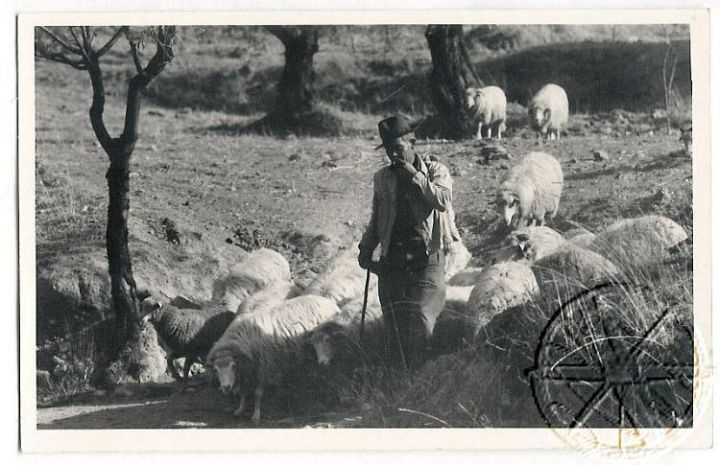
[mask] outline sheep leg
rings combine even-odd
[[[497,139],[500,140],[502,139],[502,124],[498,125],[496,133],[497,133]]]
[[[241,395],[240,403],[236,410],[233,413],[234,416],[241,416],[245,410],[247,401],[247,393],[243,392]]]
[[[483,127],[482,123],[478,123],[478,130],[475,137],[477,139],[475,140],[480,140],[483,138],[482,131],[482,127]]]
[[[263,388],[261,386],[257,386],[254,392],[254,411],[252,417],[252,423],[259,423],[261,416],[261,401],[263,392]]]
[[[187,386],[188,379],[190,370],[192,365],[196,360],[196,358],[194,357],[186,357],[184,362],[183,371],[182,389],[184,390]]]
[[[168,354],[166,358],[167,367],[165,371],[169,372],[174,379],[179,381],[180,379],[180,374],[175,370],[173,362],[175,358],[173,354]]]

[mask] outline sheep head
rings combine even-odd
[[[328,323],[317,328],[310,337],[310,343],[314,348],[317,358],[318,364],[322,366],[329,366],[335,354],[336,344],[337,340],[344,336],[344,330],[338,323]]]
[[[223,394],[232,394],[235,383],[236,373],[236,364],[234,355],[230,352],[222,352],[220,353],[216,353],[212,360],[209,362],[212,367],[214,375],[218,380],[220,385],[220,389]]]
[[[538,130],[542,133],[546,133],[550,119],[551,113],[550,109],[537,106],[531,106],[529,113],[531,124],[534,129]]]
[[[514,182],[510,189],[504,188],[498,192],[497,201],[500,212],[504,219],[506,224],[514,229],[520,226],[525,226],[520,222],[525,220],[530,213],[534,198],[533,182],[525,177],[521,177]]]
[[[142,300],[141,305],[141,312],[140,314],[142,322],[147,323],[153,320],[153,316],[157,309],[162,308],[163,304],[160,300],[152,296],[149,296]]]

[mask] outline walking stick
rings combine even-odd
[[[370,277],[370,267],[368,266],[365,285],[363,305],[361,315],[361,319],[359,337],[360,346],[363,347],[363,339],[365,318],[368,298]]]

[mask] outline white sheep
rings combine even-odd
[[[512,261],[525,260],[530,263],[552,254],[564,247],[567,242],[563,236],[559,233],[546,226],[528,226],[512,231],[502,242],[500,247],[492,256],[490,262],[494,264],[505,261]]]
[[[558,210],[563,186],[563,173],[559,162],[553,156],[540,152],[530,152],[513,165],[502,178],[497,196],[497,202],[506,223],[514,228],[527,225],[544,225],[547,217],[554,218]]]
[[[363,295],[368,272],[360,267],[357,260],[357,247],[351,247],[336,254],[321,273],[307,286],[303,293],[323,296],[332,299],[340,306]],[[371,273],[370,287],[375,287],[377,283],[377,276]]]
[[[608,258],[616,263],[631,266],[660,261],[668,256],[668,250],[689,238],[686,232],[679,224],[668,218],[656,215],[649,215],[635,218],[619,220],[598,234],[590,244],[588,248]]]
[[[224,394],[239,393],[241,397],[240,404],[233,414],[240,416],[245,410],[248,394],[253,391],[255,404],[252,418],[253,422],[259,422],[261,414],[261,398],[266,387],[279,384],[286,372],[302,360],[305,343],[304,336],[321,324],[329,320],[341,311],[334,301],[320,296],[310,295],[302,295],[286,301],[269,311],[244,314],[238,315],[213,347],[207,357],[207,365],[211,366],[220,383],[220,389]]]
[[[539,287],[531,268],[525,262],[502,262],[484,268],[478,279],[476,285],[472,288],[465,306],[446,307],[439,319],[433,338],[433,345],[436,352],[443,353],[458,348],[464,342],[471,342],[482,328],[486,325],[497,315],[507,309],[526,303],[539,294]],[[462,294],[465,290],[458,289],[458,295]]]
[[[250,253],[247,258],[231,267],[227,276],[215,283],[212,297],[214,301],[222,302],[227,310],[236,312],[240,304],[249,296],[266,287],[273,282],[290,280],[290,267],[286,259],[278,252],[265,248],[261,248]]]
[[[596,252],[569,243],[562,250],[536,261],[532,266],[533,271],[542,290],[543,295],[550,298],[558,298],[561,302],[582,290],[607,281],[616,276],[618,272],[617,267],[607,259]]]
[[[550,139],[559,139],[561,130],[567,125],[569,113],[569,104],[567,94],[563,88],[555,84],[547,84],[538,91],[531,100],[528,105],[531,126],[538,134]]]
[[[471,87],[466,90],[466,107],[473,115],[478,123],[478,128],[475,138],[479,140],[484,138],[483,131],[483,127],[487,128],[487,138],[492,138],[493,131],[498,140],[502,138],[502,132],[505,127],[507,100],[503,90],[496,86],[485,86],[487,87],[477,88]]]
[[[268,286],[250,295],[242,301],[237,310],[238,314],[267,311],[273,309],[284,301],[295,296],[297,289],[294,283],[289,280],[283,280],[269,283]]]

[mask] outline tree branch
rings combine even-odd
[[[65,55],[61,53],[57,52],[49,52],[42,50],[35,50],[35,56],[41,58],[61,63],[66,64],[76,69],[81,70],[88,70],[87,65],[83,59],[77,60],[73,60],[69,58]]]
[[[162,72],[167,65],[175,57],[172,49],[175,33],[175,26],[159,26],[157,32],[155,53],[147,65],[130,80],[128,91],[125,120],[123,132],[118,141],[120,145],[126,148],[124,156],[130,156],[138,137],[138,125],[140,106],[140,98],[142,93],[153,79]]]
[[[142,73],[143,71],[143,67],[138,53],[137,44],[135,41],[130,41],[131,53],[134,65],[137,73]]]
[[[98,57],[102,56],[110,50],[114,45],[122,34],[126,32],[129,26],[121,26],[106,44],[100,48],[97,52]]]
[[[64,50],[77,54],[81,54],[81,49],[73,47],[60,37],[52,32],[52,31],[45,27],[39,27],[39,29],[49,36],[55,42],[61,46]]]

